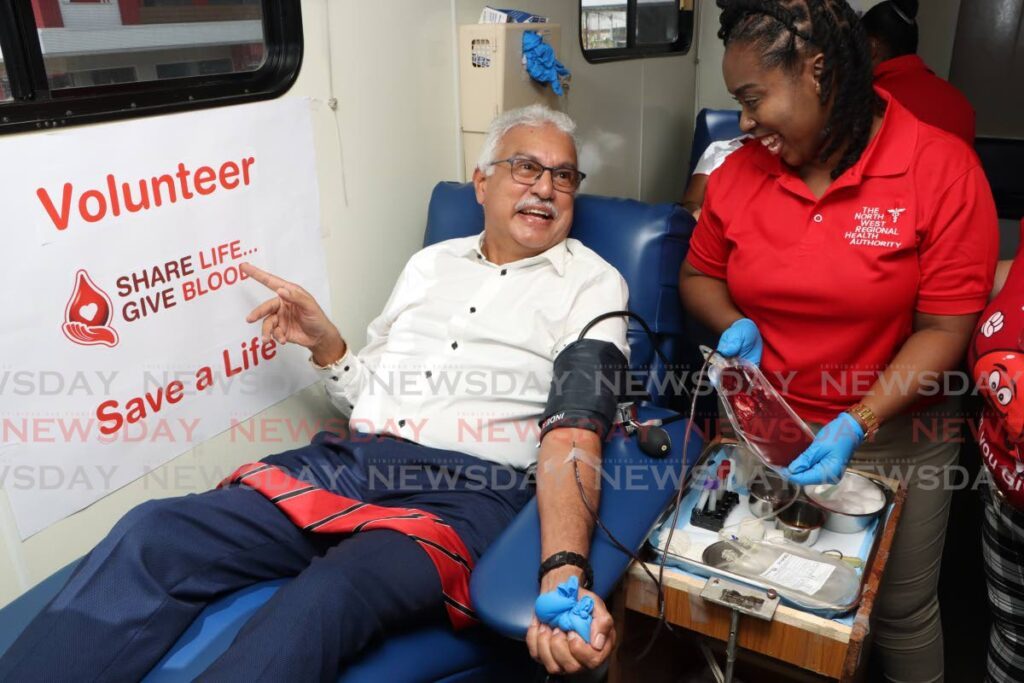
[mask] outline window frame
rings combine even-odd
[[[678,37],[676,42],[645,45],[636,45],[636,29],[639,0],[626,0],[626,31],[627,47],[598,49],[586,48],[583,39],[583,21],[584,11],[583,0],[578,0],[577,37],[582,54],[587,62],[593,64],[615,61],[687,54],[692,46],[695,26],[695,9],[686,9],[680,4],[678,12]]]
[[[262,0],[265,58],[263,65],[254,71],[71,88],[50,89],[31,0],[0,1],[0,45],[13,99],[0,101],[0,134],[32,130],[60,128],[73,125],[155,115],[270,99],[283,95],[297,79],[303,56],[302,20],[299,0]]]

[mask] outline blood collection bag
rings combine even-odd
[[[738,357],[726,358],[713,351],[709,357],[709,379],[723,400],[727,416],[735,432],[768,467],[778,471],[783,470],[813,442],[814,434],[771,385],[756,365]]]

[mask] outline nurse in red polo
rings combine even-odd
[[[873,5],[862,17],[862,23],[867,34],[872,53],[876,86],[886,90],[922,121],[956,135],[970,145],[974,144],[976,125],[975,110],[967,99],[957,88],[934,74],[917,54],[919,35],[917,19],[919,0],[871,0],[866,4]]]
[[[855,13],[844,0],[791,0],[787,2],[720,0],[725,82],[742,107],[741,129],[755,138],[730,156],[710,178],[704,207],[680,276],[681,297],[692,314],[720,334],[719,351],[754,360],[802,418],[821,430],[810,448],[789,466],[788,477],[802,485],[839,479],[848,464],[902,478],[910,491],[875,610],[875,648],[889,681],[942,681],[943,642],[937,595],[938,574],[951,497],[936,478],[956,461],[960,449],[945,420],[962,421],[956,401],[942,396],[942,373],[958,367],[991,289],[998,242],[997,218],[990,190],[974,152],[953,136],[922,123],[885,91],[873,89],[870,50]]]

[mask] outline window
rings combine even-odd
[[[693,30],[693,0],[580,0],[580,41],[585,58],[591,62],[597,62],[687,52],[691,43]]]
[[[33,128],[47,128],[123,116],[151,114],[274,97],[286,91],[297,75],[302,51],[300,3],[295,0],[10,0],[0,5],[0,48],[7,61],[0,61],[0,132]]]
[[[52,90],[68,87],[157,80],[162,78],[156,64],[168,61],[191,62],[197,66],[181,76],[257,71],[263,64],[265,53],[261,4],[253,0],[222,0],[213,4],[191,0],[137,0],[129,3],[96,0],[63,0],[58,6],[59,13],[49,17],[38,12],[35,17],[49,84]],[[198,66],[210,62],[228,65],[215,71],[205,71]],[[115,70],[121,79],[130,73],[132,77],[122,80],[104,80]],[[63,75],[72,72],[82,74],[69,82]]]
[[[628,47],[626,34],[627,26],[627,0],[616,2],[609,0],[604,0],[598,4],[597,0],[582,0],[581,15],[581,38],[584,51],[601,50],[623,49]]]

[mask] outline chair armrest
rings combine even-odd
[[[603,475],[599,513],[603,522],[623,545],[638,550],[675,494],[682,474],[681,455],[687,420],[667,425],[672,441],[673,455],[664,459],[654,459],[641,452],[636,439],[619,434],[605,443],[602,460]],[[537,572],[540,562],[540,530],[537,503],[533,499],[481,558],[471,577],[471,594],[475,611],[485,624],[507,637],[523,639],[533,614],[534,603],[538,595]],[[595,528],[589,560],[594,570],[594,592],[606,599],[632,559],[617,549],[600,529]],[[687,468],[695,462],[703,448],[704,437],[695,427],[690,436],[686,458]],[[658,408],[641,408],[640,415],[642,420],[672,416],[672,412]]]

